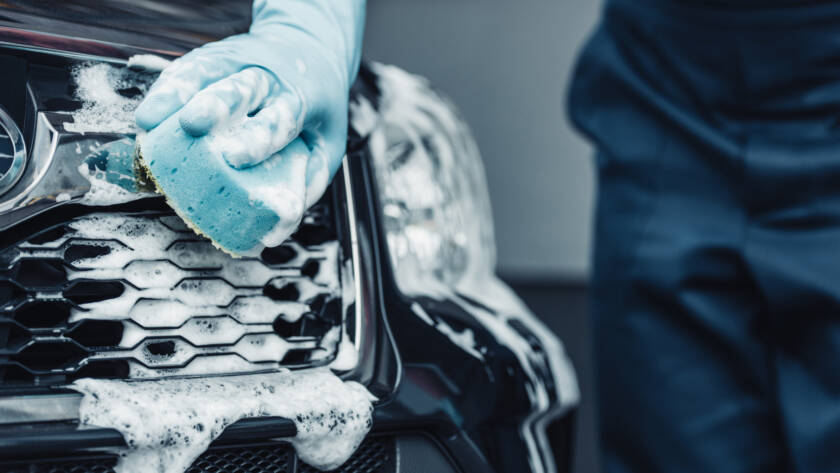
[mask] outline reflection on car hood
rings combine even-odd
[[[28,0],[0,0],[0,26],[11,27],[67,36],[124,44],[141,48],[184,52],[201,44],[246,31],[250,23],[252,2],[248,0],[42,0],[35,2]]]

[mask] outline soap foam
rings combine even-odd
[[[164,70],[170,65],[172,61],[156,55],[148,54],[141,54],[133,56],[128,59],[127,64],[129,68],[139,69],[151,72],[159,72]]]
[[[111,428],[121,431],[127,445],[115,469],[117,473],[179,473],[187,470],[192,463],[227,426],[242,418],[276,416],[293,420],[298,434],[289,440],[303,461],[317,468],[325,470],[338,467],[351,456],[371,427],[374,397],[361,385],[353,381],[344,382],[326,368],[301,371],[197,379],[193,378],[150,381],[130,381],[83,379],[69,386],[84,395],[80,407],[80,419],[83,426]]]
[[[250,67],[213,85],[215,94],[194,99],[190,104],[190,111],[198,116],[207,117],[215,125],[210,135],[213,149],[218,149],[230,165],[240,168],[256,165],[281,149],[298,136],[302,123],[302,114],[293,111],[286,96],[275,97],[279,85],[275,77],[262,68]],[[234,109],[229,104],[216,99],[217,95],[233,97]]]
[[[349,323],[346,318],[341,327],[333,327],[320,342],[325,356],[330,353],[337,353],[334,359],[328,367],[338,372],[351,370],[358,365],[359,353],[356,345],[347,332]],[[341,289],[342,313],[349,317],[351,307],[356,301],[356,285],[354,281],[354,268],[350,260],[346,260],[341,269]],[[322,270],[318,275],[318,279],[325,275],[327,281],[334,281],[335,275]],[[354,315],[353,322],[358,315]],[[337,253],[338,247],[333,250]]]
[[[86,205],[93,206],[105,206],[118,204],[132,201],[137,199],[138,195],[108,181],[106,172],[101,170],[95,170],[91,171],[87,163],[83,162],[78,169],[79,173],[90,183],[90,189],[87,191],[79,202]]]
[[[82,107],[72,113],[73,122],[64,122],[64,130],[80,133],[90,132],[101,133],[133,133],[137,130],[134,119],[134,111],[150,87],[154,75],[104,63],[86,63],[73,68],[72,75],[76,88],[76,96],[82,103]]]
[[[274,227],[260,238],[260,242],[266,247],[273,247],[282,244],[299,226],[304,210],[304,200],[301,196],[301,192],[280,186],[257,186],[249,190],[249,195],[252,200],[260,202],[271,210],[278,216],[278,220]]]

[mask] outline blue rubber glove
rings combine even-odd
[[[249,32],[202,46],[176,60],[164,70],[134,114],[139,127],[150,132],[141,138],[141,155],[159,187],[182,217],[226,250],[236,254],[253,254],[265,246],[277,246],[296,228],[304,210],[318,200],[340,164],[346,147],[348,92],[359,68],[365,0],[254,0],[252,25]],[[229,228],[237,222],[220,221],[219,206],[242,218],[232,219],[242,223],[257,218],[259,225],[249,227],[249,233],[234,237],[230,233],[243,233],[241,228]],[[205,190],[209,181],[214,182],[215,197]]]

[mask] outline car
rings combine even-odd
[[[352,90],[347,158],[322,199],[308,210],[292,238],[254,258],[232,258],[189,229],[155,191],[137,159],[132,111],[157,76],[156,66],[201,44],[248,29],[250,2],[147,0],[143,2],[68,0],[61,2],[7,1],[0,8],[0,249],[0,472],[111,472],[127,442],[118,430],[79,424],[80,394],[71,384],[80,379],[156,380],[193,379],[327,367],[344,379],[362,383],[375,397],[371,430],[352,457],[335,471],[354,473],[438,472],[570,472],[574,421],[579,395],[575,374],[560,342],[494,274],[495,249],[490,205],[479,153],[469,130],[451,103],[425,80],[393,66],[366,61]],[[294,421],[283,417],[252,417],[231,424],[191,466],[189,472],[310,472],[287,440],[297,435]]]

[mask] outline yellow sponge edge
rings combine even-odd
[[[192,220],[185,215],[163,190],[151,171],[142,154],[141,147],[141,137],[137,136],[135,144],[133,160],[133,165],[138,188],[147,191],[153,191],[163,196],[167,203],[184,222],[188,227],[198,235],[208,240],[218,249],[234,258],[241,258],[241,256],[234,253],[220,245],[208,235],[201,230]]]

